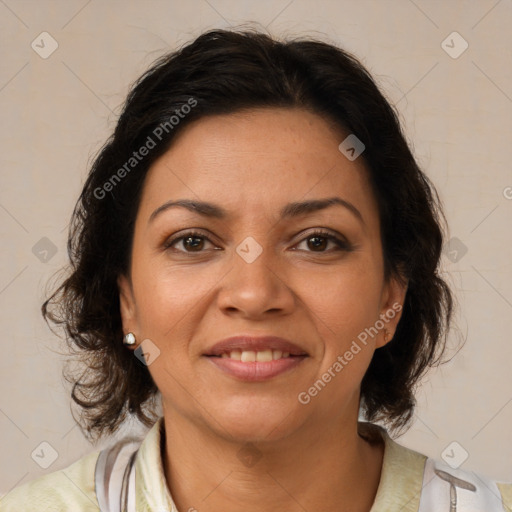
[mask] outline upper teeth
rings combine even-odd
[[[242,361],[243,362],[266,362],[282,358],[286,358],[290,356],[289,352],[283,352],[279,350],[269,350],[255,351],[244,351],[234,350],[228,353],[224,353],[220,356],[223,358],[229,358]]]

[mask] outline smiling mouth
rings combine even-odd
[[[289,354],[291,353],[278,350],[273,350],[270,349],[266,350],[257,351],[243,350],[234,350],[220,354],[222,355],[212,355],[208,357],[214,357],[234,360],[246,363],[253,362],[269,362],[274,360],[285,359],[295,357],[301,357],[301,355]],[[303,354],[304,357],[307,354]]]
[[[260,382],[271,379],[285,373],[291,372],[300,366],[310,355],[294,342],[275,336],[256,336],[248,334],[241,334],[220,341],[207,349],[203,356],[215,367],[231,377],[241,381],[252,382]]]
[[[246,362],[266,362],[296,356],[307,356],[308,354],[298,345],[286,339],[274,336],[254,336],[242,334],[225,339],[216,343],[205,351],[204,355],[211,357],[218,357],[231,359]]]

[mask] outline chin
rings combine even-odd
[[[269,404],[267,400],[258,401],[250,400],[242,405],[237,401],[228,405],[220,406],[215,410],[222,411],[222,415],[216,415],[219,424],[223,427],[221,435],[232,441],[243,443],[269,442],[281,440],[291,434],[298,426],[300,419],[292,411],[290,404],[286,408],[280,403]],[[211,426],[218,431],[218,424]],[[298,407],[295,402],[293,406]]]

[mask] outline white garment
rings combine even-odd
[[[425,465],[420,504],[418,512],[503,512],[504,508],[502,503],[501,494],[495,482],[481,475],[460,469],[454,469],[444,462],[428,458]]]

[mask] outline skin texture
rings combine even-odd
[[[406,288],[393,279],[385,283],[378,211],[362,157],[350,162],[337,148],[346,135],[315,114],[301,109],[259,109],[233,114],[203,118],[187,126],[174,141],[171,149],[153,164],[146,179],[136,221],[130,275],[118,278],[124,332],[134,332],[138,343],[149,338],[161,352],[148,368],[162,396],[166,436],[164,468],[168,486],[179,510],[218,511],[224,510],[269,511],[338,510],[369,511],[380,480],[383,446],[366,443],[357,433],[360,384],[375,349],[387,343],[382,329],[306,406],[298,401],[298,395],[312,386],[350,347],[357,336],[396,304],[403,304]],[[310,355],[297,367],[264,382],[244,382],[222,372],[202,354],[216,342],[236,334],[273,335],[292,340]],[[333,206],[294,218],[280,219],[279,212],[288,203],[336,196],[352,203],[361,213],[364,223],[345,206]],[[149,221],[151,214],[165,202],[181,198],[213,202],[229,211],[226,219],[208,218],[181,207],[170,208]],[[236,253],[236,247],[249,236],[256,240],[263,252],[250,264]],[[351,250],[341,249],[325,238],[315,244],[312,228],[321,228],[349,242]],[[201,231],[203,237],[188,243],[183,239],[166,248],[165,241],[191,227]],[[237,455],[241,448],[255,452],[260,460],[250,468]],[[399,319],[399,313],[385,324],[391,339]]]

